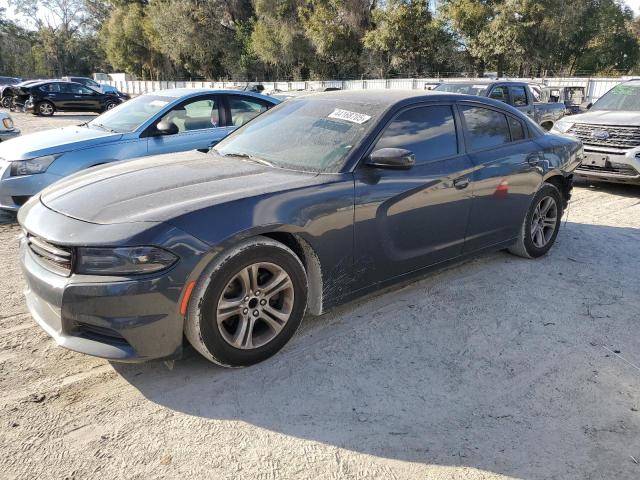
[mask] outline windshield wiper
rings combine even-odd
[[[94,123],[92,123],[91,126],[94,126],[102,129],[109,132],[114,133],[118,133],[116,130],[109,128],[102,124]]]
[[[254,156],[246,153],[236,152],[232,152],[228,153],[221,154],[225,157],[227,156],[247,159],[256,163],[262,164],[267,166],[274,167],[274,164],[268,161]]]

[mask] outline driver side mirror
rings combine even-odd
[[[415,155],[409,150],[398,148],[383,148],[375,151],[371,154],[366,163],[368,165],[379,168],[394,169],[406,170],[412,168],[416,162]]]
[[[587,110],[591,109],[592,105],[593,107],[593,102],[592,104],[591,102],[587,104],[586,108]]]
[[[173,135],[179,133],[179,129],[177,125],[171,121],[167,120],[161,120],[156,126],[157,135],[163,136],[168,135]]]

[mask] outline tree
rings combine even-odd
[[[255,0],[256,21],[251,37],[251,48],[258,58],[271,68],[273,76],[278,78],[286,77],[298,79],[306,79],[309,75],[309,66],[312,60],[313,50],[299,19],[299,7],[303,0]]]
[[[389,0],[383,8],[376,9],[373,14],[374,28],[365,34],[364,41],[365,46],[373,56],[373,62],[379,75],[400,74],[408,76],[421,75],[448,70],[457,54],[452,36],[434,20],[425,0]]]
[[[370,0],[310,0],[299,12],[300,19],[304,28],[304,32],[314,51],[313,62],[311,66],[312,76],[319,78],[348,78],[359,74],[361,70],[360,64],[363,48],[363,38],[371,23],[371,13],[373,5]]]

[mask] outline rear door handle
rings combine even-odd
[[[470,181],[468,177],[462,177],[455,179],[453,182],[454,187],[459,190],[464,189],[469,185]]]

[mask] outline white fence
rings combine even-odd
[[[347,90],[376,89],[400,89],[423,90],[428,89],[442,82],[469,81],[480,81],[485,79],[463,77],[465,78],[441,78],[397,79],[339,80],[313,81],[292,81],[260,82],[265,88],[265,94],[276,91],[317,90],[332,87]],[[120,91],[134,95],[174,88],[212,88],[217,89],[234,88],[246,86],[248,82],[237,82],[229,81],[225,82],[177,81],[112,81],[107,83],[116,87]],[[515,80],[541,84],[548,86],[586,86],[587,100],[594,101],[616,85],[632,77],[600,78],[568,77],[566,78],[540,78],[536,79],[528,78],[509,78]]]

